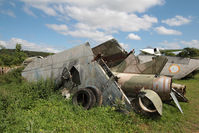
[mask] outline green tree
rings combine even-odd
[[[11,66],[12,65],[15,58],[16,57],[6,54],[4,54],[0,56],[0,60],[2,61],[2,65],[7,66]]]
[[[183,57],[195,57],[199,56],[199,49],[193,48],[185,48],[181,51],[183,52],[181,52],[176,56]]]
[[[0,49],[4,49],[6,48],[2,45],[0,45]]]
[[[4,66],[4,63],[0,57],[0,66]]]
[[[15,55],[14,53],[15,58],[13,62],[13,64],[18,65],[19,65],[27,58],[27,54],[22,51],[22,47],[20,43],[19,45],[17,42],[15,50]]]
[[[21,52],[22,47],[20,43],[19,45],[17,42],[15,50],[17,52]]]
[[[0,49],[1,54],[0,55],[0,66],[12,66],[19,65],[27,58],[27,54],[22,51],[22,47],[21,44],[16,44],[16,46],[14,52],[10,53],[12,52],[8,52],[8,49]]]
[[[167,52],[165,51],[166,52],[161,52],[163,55],[168,56],[177,56],[175,54],[171,52]]]

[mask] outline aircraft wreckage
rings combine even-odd
[[[177,57],[169,56],[165,56],[168,60],[161,72],[160,75],[164,75],[172,77],[174,79],[181,79],[186,77],[199,70],[199,59],[189,58]],[[145,49],[140,49],[141,53],[137,56],[140,63],[143,63],[151,61],[154,56],[163,56],[158,48],[147,48]],[[163,51],[165,50],[160,50]]]
[[[22,76],[31,82],[49,78],[55,81],[57,88],[61,89],[64,96],[69,97],[72,93],[72,100],[73,104],[80,105],[87,109],[89,109],[95,106],[107,105],[114,106],[120,101],[128,111],[134,110],[138,106],[143,111],[149,113],[156,113],[162,115],[162,101],[170,101],[173,99],[179,110],[183,113],[178,101],[188,102],[188,101],[184,96],[186,86],[172,83],[172,78],[170,77],[159,75],[164,66],[167,61],[166,57],[157,56],[151,61],[141,64],[137,60],[133,52],[127,53],[114,38],[93,48],[90,47],[89,43],[82,44],[73,48],[54,55],[51,55],[45,58],[37,58],[30,62],[22,72]],[[138,74],[140,70],[143,74]]]

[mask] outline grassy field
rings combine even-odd
[[[90,110],[84,110],[80,107],[72,105],[71,100],[66,100],[62,97],[58,91],[54,91],[53,87],[51,82],[42,82],[42,81],[37,84],[30,84],[24,81],[20,76],[19,71],[4,76],[0,76],[0,132],[39,132],[43,133],[54,132],[137,132],[158,132],[156,133],[165,132],[183,132],[188,133],[195,132],[199,132],[199,73],[193,79],[183,80],[178,80],[173,82],[184,84],[187,86],[187,93],[186,95],[189,100],[189,103],[180,103],[182,108],[184,112],[184,116],[179,112],[177,108],[166,104],[164,104],[163,111],[163,116],[156,118],[149,118],[136,114],[132,111],[129,115],[125,115],[114,111],[114,108],[108,107],[102,107],[94,108]]]

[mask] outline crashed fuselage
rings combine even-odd
[[[88,43],[80,45],[71,49],[63,51],[63,52],[48,56],[47,58],[41,59],[36,59],[32,61],[34,62],[29,63],[22,73],[22,76],[26,79],[31,82],[38,81],[42,79],[51,79],[55,81],[56,86],[61,88],[65,88],[69,90],[68,92],[73,93],[83,88],[84,88],[84,91],[80,92],[80,96],[76,98],[81,98],[81,96],[90,96],[90,93],[85,90],[87,88],[94,88],[95,90],[99,90],[102,94],[103,99],[102,100],[102,105],[113,105],[116,101],[116,99],[124,101],[127,108],[132,108],[129,101],[123,92],[112,77],[108,75],[101,65],[96,61],[94,61],[94,55]],[[79,99],[76,99],[76,102],[79,102]],[[71,84],[72,81],[72,86]]]

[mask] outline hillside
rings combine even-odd
[[[38,56],[42,56],[45,57],[54,53],[41,52],[37,51],[30,51],[24,50],[23,52],[27,54],[28,57]],[[0,56],[5,54],[12,55],[14,54],[15,50],[16,49],[0,49]]]

